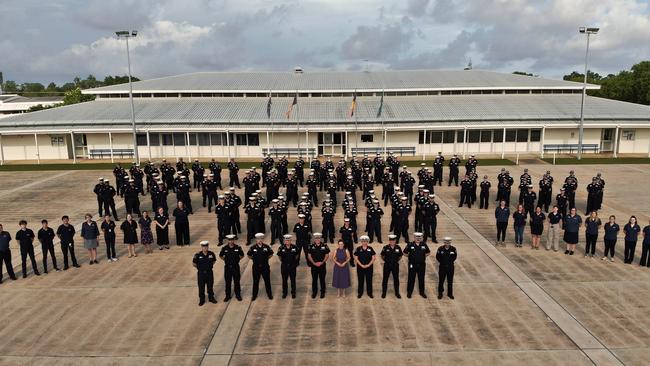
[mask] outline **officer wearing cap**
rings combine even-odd
[[[211,303],[217,303],[217,302],[214,296],[213,286],[214,278],[212,269],[214,264],[216,261],[216,255],[208,249],[209,241],[201,241],[201,251],[195,254],[193,260],[193,265],[197,270],[197,277],[199,297],[199,307],[205,304],[205,291],[207,287],[208,299]]]
[[[447,281],[447,294],[450,299],[454,299],[453,292],[454,263],[457,258],[457,251],[455,247],[451,245],[452,239],[449,237],[445,237],[443,245],[439,247],[436,254],[436,258],[439,263],[439,274],[438,295],[438,299],[442,298],[444,290],[444,286],[445,278]]]
[[[371,298],[373,298],[372,278],[373,276],[373,265],[376,259],[376,254],[373,248],[369,246],[369,237],[363,234],[360,238],[361,244],[354,252],[354,259],[357,268],[358,290],[358,298],[363,297],[364,285],[365,284],[367,291],[367,295]]]
[[[325,279],[327,271],[326,265],[330,251],[328,247],[321,242],[321,233],[313,233],[314,242],[310,245],[307,256],[309,264],[311,268],[312,284],[312,298],[316,298],[320,284],[320,298],[324,298],[326,290],[325,283]]]
[[[217,219],[218,237],[218,246],[221,246],[223,243],[223,239],[231,232],[230,215],[230,210],[229,203],[226,203],[225,196],[220,194],[218,197],[218,201],[214,208]]]
[[[231,158],[229,162],[227,163],[227,167],[229,171],[229,185],[232,189],[236,185],[238,189],[241,189],[241,187],[238,176],[239,167],[234,158]]]
[[[526,215],[530,217],[534,212],[535,210],[535,204],[537,197],[536,193],[533,190],[533,186],[532,184],[527,187],[528,191],[524,193],[523,200],[523,205],[526,212]]]
[[[277,255],[280,259],[281,263],[282,289],[282,299],[286,298],[288,291],[288,281],[290,278],[291,284],[291,294],[292,298],[296,298],[296,268],[299,262],[299,252],[297,247],[292,242],[292,235],[288,234],[283,236],[284,242],[278,250]]]
[[[380,255],[384,262],[382,282],[382,298],[386,298],[387,287],[389,278],[392,274],[394,285],[394,293],[397,298],[401,298],[399,287],[399,263],[403,255],[401,247],[396,242],[397,236],[393,234],[388,235],[389,243],[382,248]]]
[[[296,245],[298,249],[298,258],[300,258],[301,251],[305,251],[305,258],[307,265],[309,263],[307,256],[307,252],[309,248],[310,244],[310,238],[312,229],[310,225],[306,221],[306,216],[303,214],[298,214],[298,218],[299,222],[294,225],[293,231],[296,236]]]
[[[414,289],[415,281],[417,276],[419,292],[423,298],[427,298],[425,291],[425,281],[424,283],[426,268],[426,257],[430,255],[430,250],[423,240],[423,234],[417,231],[414,235],[415,240],[407,244],[402,252],[408,257],[408,272],[407,293],[407,297],[410,298]]]
[[[459,170],[459,166],[461,162],[462,161],[458,158],[457,154],[454,154],[452,158],[450,159],[449,164],[449,169],[450,169],[449,173],[448,186],[451,186],[452,182],[452,180],[455,184],[455,186],[458,186]]]
[[[101,192],[104,187],[104,179],[102,178],[98,178],[98,182],[94,187],[93,192],[95,193],[97,201],[98,207],[98,214],[100,217],[103,216],[102,209],[103,211],[103,201]]]
[[[242,301],[241,295],[240,278],[240,269],[239,262],[244,256],[244,252],[242,248],[235,243],[235,235],[233,234],[226,235],[227,243],[228,244],[221,249],[219,256],[224,262],[225,295],[224,302],[229,301],[232,297],[231,287],[234,283],[234,292],[238,301]]]
[[[573,170],[571,170],[569,176],[565,178],[565,181],[563,187],[568,200],[568,208],[570,209],[575,208],[575,193],[578,187],[578,181]]]
[[[264,235],[263,233],[254,234],[256,243],[252,246],[250,248],[247,255],[253,262],[253,278],[252,301],[256,300],[259,289],[259,285],[260,277],[262,277],[265,283],[266,292],[269,299],[273,299],[270,278],[270,271],[269,260],[273,255],[273,251],[269,245],[263,243]]]

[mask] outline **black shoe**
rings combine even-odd
[[[360,299],[362,296],[362,294],[358,294],[357,297],[358,298]]]
[[[242,301],[242,297],[239,295],[237,295],[236,298],[238,301]]]
[[[90,260],[89,265],[93,265],[93,263],[95,262],[91,261]]]
[[[232,298],[230,296],[226,296],[223,301],[223,302],[227,302]]]
[[[381,298],[386,298],[386,293],[383,292],[381,296]]]
[[[566,255],[569,254],[569,250],[565,250],[564,254]]]
[[[294,293],[291,294],[292,299],[295,299],[296,298],[296,294]]]
[[[203,300],[201,300],[198,305],[199,306],[203,306],[205,303],[205,301]]]
[[[64,266],[63,270],[66,271],[69,269],[69,266]]]
[[[439,293],[437,298],[440,299],[442,299],[443,295],[442,293]]]
[[[448,295],[449,299],[452,299],[453,301],[454,297],[453,295],[452,295]]]
[[[370,299],[374,298],[373,294],[368,294],[368,297],[372,298]]]
[[[255,301],[257,297],[258,296],[253,296],[251,299],[251,301]]]
[[[282,299],[285,299],[287,296],[287,294],[285,293],[282,294]]]
[[[435,239],[433,239],[432,242],[437,244],[439,242]]]
[[[428,296],[424,293],[421,293],[420,295],[421,297],[426,299],[427,297]]]
[[[570,255],[574,255],[574,251],[570,251],[569,254]],[[631,263],[631,262],[630,261],[630,263]]]
[[[268,298],[269,300],[273,300],[273,295],[270,295],[269,293]]]
[[[209,302],[213,303],[214,304],[218,303],[217,302],[217,300],[213,298],[208,300],[210,301]]]
[[[401,297],[400,293],[397,293],[395,294],[396,298],[401,299]]]
[[[313,298],[311,299],[315,299],[317,295],[316,293],[312,293],[311,297]]]
[[[73,264],[73,267],[78,268],[82,267],[78,264]]]
[[[17,279],[17,277],[15,276],[11,277],[10,278],[14,281],[18,280]]]
[[[407,293],[407,298],[411,298],[412,296],[412,294],[411,293]]]
[[[96,260],[94,260],[95,265],[96,264],[98,264],[100,263]]]
[[[44,270],[44,274],[48,274],[48,271],[46,270]]]
[[[23,278],[27,278],[27,274],[23,274]]]
[[[325,293],[321,293],[320,296],[321,299],[325,298]]]
[[[36,276],[40,276],[40,272],[36,270],[34,272]]]

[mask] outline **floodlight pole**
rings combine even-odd
[[[580,118],[579,129],[579,136],[577,158],[579,160],[581,160],[583,148],[584,126],[584,110],[585,104],[587,83],[588,69],[588,61],[590,38],[590,34],[597,34],[599,28],[594,28],[580,27],[579,32],[587,35],[587,40],[585,56],[585,63],[583,84],[581,100]]]
[[[140,162],[139,154],[138,150],[136,128],[135,115],[135,111],[133,97],[132,81],[131,68],[130,57],[129,42],[129,38],[137,36],[137,31],[127,32],[129,31],[121,31],[116,33],[119,38],[124,38],[126,41],[127,58],[128,70],[129,92],[129,97],[131,108],[131,118],[133,139],[134,153],[135,163],[139,164]]]

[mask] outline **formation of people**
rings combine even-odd
[[[94,222],[90,214],[86,215],[81,231],[84,247],[89,251],[89,265],[97,264],[98,239],[103,234],[108,262],[116,261],[115,232],[121,229],[130,257],[137,257],[136,244],[144,244],[146,253],[152,253],[154,237],[159,250],[170,249],[169,226],[174,226],[177,246],[190,245],[190,217],[194,213],[191,191],[201,192],[200,205],[216,215],[217,228],[216,245],[222,247],[218,255],[210,251],[206,242],[193,259],[198,272],[201,304],[205,303],[205,291],[209,301],[214,301],[212,267],[219,259],[223,260],[226,285],[226,300],[241,299],[239,261],[247,255],[253,262],[253,300],[257,297],[260,279],[264,280],[267,295],[272,298],[269,261],[275,254],[279,257],[283,281],[283,297],[295,295],[295,275],[303,254],[312,276],[312,297],[325,296],[325,276],[328,261],[333,263],[333,285],[341,296],[345,296],[344,288],[350,287],[350,267],[357,267],[358,296],[373,296],[372,269],[378,258],[371,244],[376,241],[383,244],[382,221],[390,213],[388,242],[379,254],[383,262],[382,297],[386,296],[389,276],[393,278],[395,296],[399,297],[399,261],[406,254],[408,263],[407,297],[412,295],[417,278],[419,295],[426,296],[424,285],[426,256],[431,254],[426,242],[437,243],[437,216],[440,210],[434,191],[436,185],[459,186],[460,192],[459,207],[472,207],[478,198],[480,209],[489,209],[492,186],[488,176],[479,181],[477,170],[479,162],[473,155],[464,163],[465,173],[460,176],[461,160],[456,154],[446,163],[443,154],[436,155],[431,168],[425,164],[414,174],[392,154],[385,159],[379,154],[372,158],[333,161],[331,157],[306,163],[301,157],[291,163],[284,156],[276,161],[268,154],[261,161],[261,175],[255,167],[248,169],[240,183],[238,163],[232,158],[226,165],[229,181],[222,186],[222,167],[214,159],[205,167],[196,159],[190,166],[181,159],[173,164],[165,160],[158,166],[149,162],[141,169],[137,163],[126,170],[118,164],[113,171],[115,186],[102,177],[95,186],[100,222]],[[604,227],[605,259],[613,260],[619,226],[612,215],[603,226],[598,213],[602,205],[605,182],[599,172],[588,186],[587,212],[590,216],[584,220],[577,214],[575,197],[579,182],[572,170],[552,203],[554,179],[548,171],[539,179],[537,193],[527,168],[519,178],[518,208],[510,212],[511,193],[515,180],[504,167],[496,178],[496,209],[497,245],[504,245],[508,224],[513,221],[515,246],[522,247],[525,226],[531,226],[531,248],[538,250],[544,230],[548,226],[546,249],[559,250],[560,235],[566,244],[565,254],[574,255],[579,239],[580,226],[585,226],[586,258],[594,255],[600,227]],[[59,270],[54,251],[54,239],[59,238],[66,271],[69,267],[68,256],[73,267],[79,267],[74,251],[75,228],[65,215],[55,233],[44,219],[37,236],[23,221],[16,236],[21,251],[23,274],[25,278],[28,257],[36,275],[40,275],[34,258],[33,241],[38,238],[43,248],[43,270],[47,272],[48,253],[55,270]],[[625,263],[632,263],[637,239],[642,230],[644,237],[641,264],[650,266],[650,226],[641,229],[633,216],[625,226]],[[448,281],[448,296],[453,299],[453,265],[458,253],[449,239],[435,251],[439,265],[439,298],[444,294],[443,281]],[[0,227],[0,254],[6,266],[12,268],[9,247],[11,235]],[[115,203],[116,195],[124,199],[126,218],[119,226]],[[359,235],[360,228],[359,205],[365,206],[365,235]],[[315,231],[311,214],[317,208],[321,213],[320,232]],[[140,196],[151,196],[151,211],[141,208]],[[292,206],[297,211],[297,222],[289,227],[288,214]],[[175,194],[176,204],[170,211],[168,199],[170,193]],[[335,226],[337,213],[342,217],[342,226]],[[336,251],[331,254],[327,243],[336,245]],[[241,235],[246,251],[236,243]],[[448,177],[442,176],[445,164],[448,168]],[[381,185],[381,196],[374,193]],[[271,248],[277,243],[281,244],[276,251]],[[10,277],[15,278],[13,270],[8,270]],[[246,232],[242,234],[243,218]]]

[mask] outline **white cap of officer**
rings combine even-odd
[[[415,232],[414,235],[417,238],[421,238],[423,237],[423,233],[419,232]]]
[[[364,241],[369,241],[369,236],[365,235],[363,235],[359,237],[359,240]]]
[[[290,240],[292,239],[292,235],[290,234],[286,234],[282,237],[286,240]]]
[[[255,239],[264,239],[265,235],[264,233],[256,233],[255,235]]]
[[[313,232],[313,237],[314,239],[318,239],[322,238],[322,234],[319,232],[315,232],[314,234]]]
[[[225,236],[227,237],[226,238],[229,240],[235,240],[235,235],[233,234],[229,234]]]
[[[450,237],[444,237],[443,239],[443,243],[446,245],[450,245],[452,241],[452,238]]]
[[[201,241],[200,244],[202,247],[207,247],[209,245],[209,241],[205,240],[203,241]]]
[[[388,237],[389,240],[396,240],[397,236],[394,234],[389,234]]]

